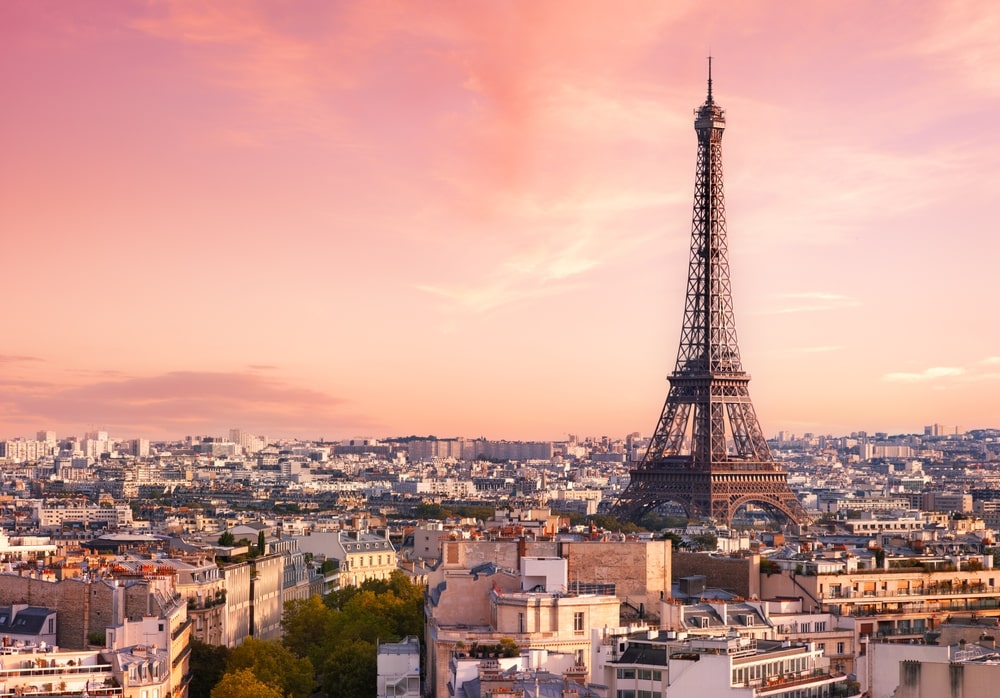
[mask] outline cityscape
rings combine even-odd
[[[15,108],[1,131],[13,165],[1,180],[11,263],[65,240],[71,264],[45,277],[8,263],[0,288],[12,300],[8,328],[37,315],[33,331],[6,335],[0,365],[0,696],[143,698],[756,698],[992,698],[1000,675],[1000,408],[993,393],[1000,350],[977,302],[954,307],[945,284],[974,294],[992,239],[956,273],[936,235],[954,193],[974,194],[993,173],[962,179],[974,157],[987,164],[1000,150],[954,139],[940,93],[886,140],[824,142],[824,129],[869,103],[882,118],[896,113],[855,78],[877,66],[892,93],[918,105],[916,86],[958,90],[970,115],[995,107],[988,84],[956,78],[994,42],[969,26],[997,14],[976,3],[900,16],[891,51],[865,28],[889,17],[885,8],[675,8],[648,3],[632,18],[599,3],[442,6],[310,2],[286,11],[255,2],[222,5],[164,2],[64,8],[15,2],[0,8],[4,65],[31,64],[34,80],[0,72]],[[689,118],[673,105],[693,85],[684,54],[720,33],[757,62],[706,57]],[[849,68],[824,68],[824,90],[815,90],[789,58],[803,47],[785,21]],[[891,250],[897,262],[901,226],[912,248],[934,239],[935,252],[911,256],[909,270],[858,275],[861,260]],[[808,167],[786,174],[771,158],[827,154],[836,176]],[[778,91],[757,77],[771,55],[786,62]],[[694,163],[693,199],[679,196],[678,162]],[[662,384],[663,347],[679,324],[676,359]],[[694,153],[670,146],[684,120],[694,131]],[[941,287],[911,275],[933,259]],[[807,172],[826,183],[824,192],[791,181]],[[946,308],[932,331],[912,320]],[[644,406],[659,383],[660,418]],[[580,426],[556,440],[543,438],[569,422]],[[691,221],[685,240],[664,229]]]
[[[209,671],[198,657],[208,647],[235,649],[254,642],[279,643],[291,627],[290,609],[400,577],[419,592],[420,632],[371,642],[363,690],[378,695],[544,695],[570,687],[582,696],[685,695],[695,680],[713,695],[898,695],[917,662],[924,690],[946,680],[959,662],[968,695],[995,670],[1000,604],[995,541],[1000,525],[1000,429],[968,431],[936,423],[919,434],[780,435],[768,441],[812,523],[795,532],[776,526],[764,508],[746,507],[730,522],[688,521],[682,509],[666,507],[632,523],[608,515],[651,441],[638,435],[537,442],[411,436],[331,442],[282,441],[232,428],[226,437],[189,437],[181,441],[117,440],[104,431],[63,438],[50,431],[1,443],[3,472],[0,596],[7,691],[53,695],[208,695],[222,667]],[[328,673],[303,694],[353,695],[341,674]]]

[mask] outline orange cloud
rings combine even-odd
[[[0,410],[10,422],[35,425],[99,424],[118,435],[170,435],[198,433],[223,434],[232,426],[268,433],[318,436],[357,429],[371,429],[377,424],[363,415],[352,414],[349,401],[315,390],[252,374],[215,372],[178,371],[154,376],[98,382],[72,387],[34,382],[19,394],[7,393],[0,403]]]

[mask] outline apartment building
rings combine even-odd
[[[519,648],[543,649],[571,657],[576,674],[583,678],[589,677],[591,629],[619,625],[620,601],[613,593],[566,593],[569,584],[567,560],[560,558],[534,558],[522,557],[520,571],[502,570],[491,564],[468,570],[454,568],[435,575],[430,581],[427,606],[426,642],[427,650],[427,690],[437,698],[449,698],[450,692],[448,682],[456,656],[471,647]]]
[[[836,695],[857,696],[860,692],[856,684],[850,683],[847,674],[831,668],[829,660],[814,644],[761,640],[732,633],[713,636],[688,637],[684,634],[653,630],[624,636],[611,634],[597,638],[596,644],[602,674],[594,680],[606,686],[608,698],[679,698],[691,696],[732,697],[817,698]]]
[[[926,632],[935,630],[948,619],[961,616],[988,624],[1000,620],[1000,570],[992,569],[992,557],[982,556],[933,570],[923,567],[900,567],[846,571],[838,573],[804,574],[791,570],[761,575],[761,593],[764,598],[802,597],[805,610],[832,613],[839,617],[842,626],[853,628],[858,655],[864,654],[868,641],[879,639],[908,643],[922,641]]]

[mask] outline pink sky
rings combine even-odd
[[[715,97],[728,110],[724,153],[730,259],[741,355],[764,432],[920,431],[927,423],[1000,428],[1000,340],[996,195],[1000,185],[1000,8],[984,2],[460,2],[54,2],[9,0],[0,4],[0,287],[5,325],[0,341],[0,439],[55,429],[60,436],[101,428],[121,438],[225,434],[230,426],[275,436],[340,438],[413,434],[524,439],[651,432],[666,394],[682,321],[696,149],[692,110],[704,100],[707,53],[714,53]]]

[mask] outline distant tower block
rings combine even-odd
[[[733,313],[727,246],[721,144],[725,121],[725,111],[713,101],[710,58],[707,101],[697,110],[694,124],[698,140],[692,234],[685,309],[676,367],[668,378],[670,387],[660,419],[643,460],[631,473],[631,481],[615,506],[615,513],[622,518],[635,521],[663,504],[673,501],[683,507],[690,519],[708,519],[729,524],[741,506],[753,503],[777,519],[800,525],[809,521],[803,507],[787,483],[787,473],[774,461],[755,414],[748,391],[749,375],[742,370]]]

